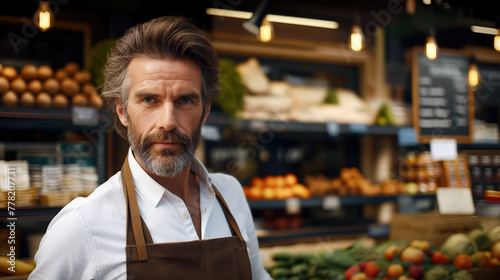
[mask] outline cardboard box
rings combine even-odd
[[[394,216],[391,222],[390,237],[391,240],[403,240],[410,242],[413,240],[427,240],[433,245],[440,247],[449,236],[456,233],[467,233],[481,224],[480,220],[477,216],[469,215],[443,215],[433,212],[431,213],[407,214],[398,214]]]

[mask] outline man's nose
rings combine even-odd
[[[165,102],[161,107],[158,113],[158,128],[167,131],[169,131],[177,127],[177,122],[175,108],[174,104],[169,102]]]

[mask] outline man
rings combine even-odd
[[[161,17],[131,28],[117,43],[107,62],[103,95],[117,114],[116,130],[129,141],[131,147],[121,170],[86,198],[77,198],[62,209],[50,224],[35,257],[37,265],[29,279],[216,279],[271,279],[263,268],[259,253],[259,248],[251,214],[240,184],[231,176],[220,174],[209,174],[205,168],[194,156],[200,137],[201,128],[209,114],[211,101],[218,96],[218,58],[209,42],[193,24],[180,17]]]

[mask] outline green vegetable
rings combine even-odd
[[[426,271],[423,279],[426,280],[448,280],[450,275],[449,271],[445,268],[443,266],[437,265],[439,266],[435,266]]]
[[[337,89],[329,88],[326,96],[324,102],[326,104],[337,104],[339,103],[336,90]]]
[[[491,243],[492,244],[496,243],[496,242],[500,241],[500,225],[493,228],[488,232],[488,236]]]
[[[275,268],[273,269],[272,269],[270,274],[273,279],[285,279],[289,276],[290,272],[290,270],[285,268]]]
[[[293,256],[291,253],[285,252],[277,252],[272,255],[272,259],[277,262],[291,262],[292,258],[293,260]]]
[[[308,265],[304,263],[299,263],[301,264],[296,264],[291,267],[290,272],[293,275],[300,276],[304,276],[304,277],[308,274],[309,270],[309,266]]]
[[[337,267],[346,269],[353,265],[357,264],[357,262],[355,258],[348,252],[343,250],[335,250],[325,255],[325,261],[326,263]]]
[[[395,125],[395,118],[391,107],[388,103],[384,103],[379,109],[376,119],[376,123],[379,125],[391,125],[391,126]]]
[[[468,233],[469,237],[472,238],[475,242],[479,251],[487,251],[489,250],[491,246],[490,239],[489,239],[487,231],[482,228],[475,228]]]
[[[213,104],[220,107],[229,118],[233,118],[236,117],[237,112],[243,109],[244,103],[244,99],[245,89],[242,83],[240,75],[236,68],[236,64],[233,60],[226,58],[219,58],[220,68],[220,77],[219,81],[220,87],[220,96],[212,102]]]
[[[466,270],[461,270],[457,272],[452,274],[451,279],[454,280],[474,280],[473,276]]]
[[[98,87],[102,86],[104,84],[104,80],[103,71],[108,58],[108,54],[115,45],[117,40],[109,38],[110,39],[105,39],[100,41],[93,46],[90,50],[88,61],[88,69],[91,75],[92,79],[92,84]]]
[[[458,255],[463,253],[464,254],[471,255],[478,251],[477,246],[473,239],[468,236],[467,234],[463,233],[457,233],[448,237],[442,245],[440,250],[445,254],[452,260]]]

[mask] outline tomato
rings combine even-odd
[[[365,272],[367,276],[374,277],[378,275],[381,269],[380,268],[376,263],[369,261],[371,262],[366,262],[364,269],[364,273]]]
[[[489,266],[495,266],[500,264],[500,260],[497,258],[492,257],[492,258],[489,259]]]
[[[424,253],[421,248],[411,247],[407,247],[402,251],[401,256],[401,260],[411,262],[412,264],[416,264],[418,265],[423,263],[425,259],[425,257]]]
[[[432,263],[435,264],[448,264],[449,262],[449,257],[440,251],[435,251],[432,256]]]
[[[351,280],[367,280],[367,275],[365,273],[361,272],[358,272],[354,274],[350,279]]]
[[[401,252],[401,251],[404,247],[404,245],[392,245],[388,247],[384,250],[384,257],[388,260],[392,261],[395,257],[396,254]]]
[[[425,240],[413,240],[410,244],[411,247],[413,247],[421,249],[424,251],[428,250],[430,249],[430,245],[429,241]]]
[[[465,254],[460,254],[456,256],[453,261],[453,265],[459,268],[465,269],[467,270],[472,268],[473,267],[473,263],[472,259],[469,255]]]
[[[491,257],[495,258],[500,259],[500,241],[496,242],[492,245],[491,250]]]
[[[344,275],[345,279],[350,280],[353,276],[355,274],[362,271],[361,270],[359,266],[360,265],[354,265],[350,267],[344,272]]]
[[[398,264],[391,264],[387,267],[386,271],[387,277],[392,278],[398,277],[404,273],[404,268],[402,265]]]

